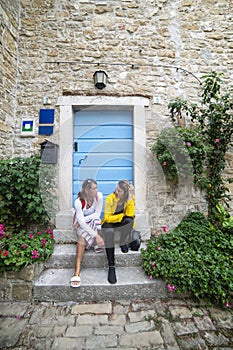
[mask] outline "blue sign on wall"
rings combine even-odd
[[[27,119],[22,119],[21,126],[21,135],[22,137],[27,136],[34,136],[35,123],[33,119],[29,119],[25,118]]]
[[[50,124],[54,123],[54,109],[40,109],[39,120],[39,124]]]
[[[54,109],[40,109],[39,118],[39,125],[38,134],[41,135],[51,135],[53,134],[54,120]]]
[[[40,135],[52,135],[53,133],[53,126],[39,126],[38,133]]]

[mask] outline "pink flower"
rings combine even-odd
[[[3,254],[4,257],[7,257],[9,253],[10,252],[6,250]]]
[[[47,228],[49,229],[46,229],[46,233],[50,234],[51,236],[52,232],[51,228]]]
[[[220,139],[218,138],[214,140],[216,141],[214,142],[219,143],[220,141]]]
[[[37,234],[40,235],[43,233],[40,231],[38,231]]]
[[[31,240],[34,239],[34,235],[32,234],[30,234],[29,237]]]
[[[0,229],[0,239],[4,237],[5,236],[5,232],[4,231]]]
[[[187,142],[187,146],[190,147],[192,146],[192,143],[191,142]]]
[[[166,225],[164,225],[163,227],[162,225],[163,231],[164,232],[166,233],[168,229]]]
[[[163,163],[164,166],[168,164],[167,163],[165,160]]]
[[[150,274],[149,279],[152,280],[153,278],[152,274],[151,276]]]
[[[0,231],[5,231],[5,228],[3,224],[0,224]]]
[[[160,251],[161,249],[161,247],[159,245],[157,249]]]
[[[47,239],[43,239],[41,243],[43,247],[44,246],[45,246],[47,241],[45,240]]]
[[[170,285],[172,284],[168,284],[167,287],[170,292],[173,292],[176,288],[177,287]]]
[[[226,302],[226,306],[227,308],[231,308],[231,304],[228,302]]]
[[[153,268],[155,266],[155,262],[153,262],[151,264]]]
[[[34,250],[32,253],[32,258],[34,259],[38,259],[39,258],[39,254],[37,250]]]
[[[52,239],[54,239],[56,238],[52,235],[50,235],[51,240]]]
[[[25,249],[27,248],[27,244],[23,244],[22,246],[24,250]]]

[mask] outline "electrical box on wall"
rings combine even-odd
[[[56,164],[57,162],[58,145],[55,144],[47,140],[39,145],[41,145],[41,160],[42,164]]]

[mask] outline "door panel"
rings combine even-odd
[[[128,153],[124,153],[124,158],[120,158],[118,153],[105,154],[99,153],[89,153],[87,157],[84,161],[81,161],[81,164],[90,164],[93,166],[99,166],[99,164],[103,164],[106,166],[118,167],[119,166],[126,166],[130,167],[132,166],[132,162],[131,157],[132,159],[132,154]],[[74,157],[74,163],[78,164],[78,163],[82,157],[85,157],[86,153],[83,153],[83,156],[75,152]]]
[[[132,140],[123,140],[118,138],[117,140],[99,140],[101,139],[96,140],[83,139],[78,138],[80,139],[75,139],[78,145],[78,152],[85,153],[91,152],[92,153],[104,153],[107,151],[106,150],[111,153],[118,152],[122,153],[131,152],[132,150]]]
[[[80,190],[82,182],[87,178],[92,178],[97,181],[99,190],[104,194],[104,198],[115,189],[117,182],[121,179],[127,179],[133,183],[133,136],[132,115],[132,111],[86,111],[75,112],[74,118],[74,142],[76,142],[76,151],[73,152],[73,201]]]
[[[120,136],[121,138],[125,138],[127,139],[131,137],[131,126],[127,125],[122,126],[122,124],[120,125],[116,125],[92,126],[88,125],[84,126],[76,126],[74,130],[74,136],[75,138],[79,138],[83,136],[85,133],[85,139],[111,139],[115,138],[118,139],[119,137],[119,133],[120,131]]]

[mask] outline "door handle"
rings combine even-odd
[[[78,150],[78,142],[74,142],[73,147],[74,151],[77,152]]]
[[[87,158],[87,154],[85,157],[79,160],[79,165],[81,165],[82,161],[86,159]]]

